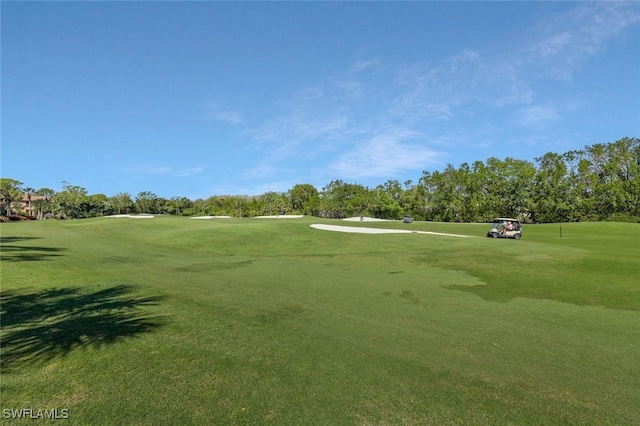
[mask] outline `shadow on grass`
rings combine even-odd
[[[507,267],[488,260],[498,258],[508,258],[509,253],[498,252],[492,257],[491,253],[471,250],[457,250],[456,252],[444,251],[426,256],[412,256],[412,262],[460,272],[478,280],[478,284],[457,284],[441,285],[445,289],[472,294],[488,301],[503,302],[510,302],[516,299],[547,300],[587,307],[600,307],[617,310],[640,311],[640,298],[638,298],[637,264],[625,260],[615,263],[610,261],[607,265],[598,262],[592,258],[555,260],[544,253],[534,253],[539,258],[531,257],[518,263],[515,267]]]
[[[39,239],[38,237],[0,237],[0,259],[3,261],[13,262],[32,261],[39,261],[46,260],[51,257],[60,256],[59,252],[67,250],[63,248],[42,246],[26,246],[15,244],[24,241]]]
[[[40,237],[0,237],[0,244],[12,243],[22,241],[32,240],[36,239],[40,239]]]
[[[518,282],[510,284],[493,283],[469,286],[465,285],[453,285],[443,286],[443,288],[470,293],[489,301],[509,302],[517,298],[522,298],[542,300],[549,300],[581,306],[599,306],[609,309],[635,311],[640,311],[640,302],[636,296],[637,290],[630,288],[619,288],[606,291],[596,288],[577,288],[573,286],[553,285],[554,283],[538,285]]]
[[[158,305],[162,297],[144,297],[133,295],[133,286],[120,285],[112,287],[90,292],[77,287],[73,288],[52,289],[31,292],[21,291],[3,291],[0,297],[0,312],[2,327],[1,337],[0,362],[3,372],[25,364],[34,364],[65,355],[78,348],[111,344],[123,339],[154,331],[164,323],[161,317],[149,315],[143,308],[147,306]]]

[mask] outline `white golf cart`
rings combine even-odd
[[[522,235],[522,227],[518,219],[510,218],[495,218],[492,227],[488,232],[486,237],[499,238],[507,238],[520,239]]]

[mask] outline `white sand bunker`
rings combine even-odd
[[[371,222],[390,221],[394,221],[392,220],[375,218],[363,216],[361,217],[354,217],[341,219],[344,221],[356,221]]]
[[[354,233],[379,234],[423,234],[465,238],[473,238],[470,236],[457,234],[453,234],[424,231],[418,231],[395,229],[385,229],[361,227],[343,226],[337,225],[317,224],[313,224],[309,226],[314,229],[339,232]]]
[[[115,218],[124,218],[143,219],[150,219],[155,217],[155,216],[147,214],[135,215],[123,214],[119,214],[117,215],[112,215],[106,216],[104,217]]]
[[[302,218],[305,216],[301,215],[272,215],[268,216],[256,216],[253,218],[262,219],[287,219]]]
[[[200,220],[215,219],[231,219],[231,216],[198,216],[196,217],[190,217],[190,219]]]

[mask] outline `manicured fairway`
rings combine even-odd
[[[399,424],[530,425],[555,424],[640,425],[640,224],[580,223],[560,225],[526,226],[521,241],[484,238],[489,225],[381,222],[361,224],[310,218],[283,220],[246,219],[202,220],[158,216],[148,220],[114,218],[1,224],[2,284],[1,424],[24,424],[7,418],[10,409],[69,410],[64,424],[101,425],[263,424],[282,425],[395,425]],[[425,234],[354,234],[311,229],[313,223],[404,229],[475,236],[462,238]]]

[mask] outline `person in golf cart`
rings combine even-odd
[[[499,238],[509,238],[520,239],[522,235],[522,228],[519,221],[517,219],[509,218],[495,218],[494,222],[492,227],[487,234],[488,237]]]
[[[512,222],[508,220],[505,226],[504,223],[501,232],[500,230],[501,234],[504,234],[509,231],[513,231],[514,230],[514,226]]]

